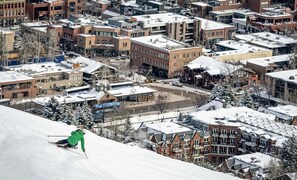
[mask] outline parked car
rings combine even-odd
[[[182,83],[178,82],[173,82],[172,84],[173,86],[182,87],[183,86]]]

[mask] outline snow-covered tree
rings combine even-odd
[[[234,99],[235,101],[233,91],[230,85],[229,85],[225,83],[221,85],[216,85],[212,90],[210,98],[212,100],[219,98],[218,99],[226,102],[226,105],[230,105],[233,106],[234,104]]]
[[[240,106],[245,106],[249,108],[253,108],[254,107],[254,103],[253,99],[247,90],[245,90],[245,92],[243,96],[240,101]]]
[[[83,105],[81,106],[77,106],[76,110],[75,111],[75,118],[76,124],[77,126],[81,125],[85,127],[83,128],[90,129],[91,129],[94,124],[94,117],[86,101],[85,101]]]
[[[44,117],[51,120],[55,121],[59,121],[60,115],[60,106],[57,100],[53,97],[51,97],[49,101],[46,103],[45,104],[43,108],[43,117]]]
[[[64,123],[69,124],[67,125],[74,124],[74,117],[72,111],[69,106],[68,106],[64,103],[65,104],[61,105],[60,110],[60,115],[59,120],[63,122]]]
[[[283,146],[281,152],[281,158],[280,158],[282,162],[283,166],[284,169],[289,173],[296,172],[297,170],[297,137],[295,136],[293,136],[289,138],[283,143]]]

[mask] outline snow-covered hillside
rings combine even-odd
[[[160,180],[166,179],[177,180],[200,180],[204,179],[209,180],[231,180],[236,178],[228,175],[208,170],[192,164],[174,160],[140,148],[118,143],[110,140],[99,137],[88,131],[85,136],[86,145],[86,149],[89,159],[84,156],[80,148],[75,150],[65,150],[47,142],[58,140],[58,138],[50,138],[46,135],[68,135],[75,127],[47,120],[27,113],[2,106],[0,108],[0,179],[21,180],[34,179],[42,179],[57,180],[61,179],[82,180],[107,180],[111,179],[124,180]]]

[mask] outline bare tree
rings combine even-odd
[[[201,94],[200,96],[200,94],[196,96],[194,100],[195,105],[198,107],[202,106],[203,105],[208,102],[209,97],[206,95]]]
[[[267,177],[269,179],[273,179],[279,176],[284,173],[284,170],[280,163],[280,162],[277,161],[273,159],[272,158],[266,166],[268,170]]]
[[[46,47],[48,59],[49,57],[51,61],[53,61],[55,57],[55,53],[58,49],[58,42],[59,40],[58,35],[56,31],[52,29],[50,29],[47,33],[46,41],[47,40],[46,44],[47,45]]]
[[[161,114],[165,111],[167,103],[166,104],[167,96],[163,95],[164,94],[160,94],[155,98],[156,108],[156,109],[160,111]]]

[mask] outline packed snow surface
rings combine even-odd
[[[174,160],[140,148],[119,143],[99,137],[91,132],[86,132],[85,139],[86,152],[89,158],[85,157],[80,148],[76,149],[67,150],[59,148],[47,141],[55,141],[61,138],[51,138],[46,135],[69,135],[72,130],[75,130],[75,127],[52,121],[20,111],[5,107],[0,105],[0,147],[1,151],[0,156],[0,179],[19,180],[35,179],[66,180],[108,180],[112,179],[123,180],[169,179],[173,180],[195,180],[199,179],[214,180],[231,180],[237,178],[224,174],[208,170],[192,164]]]

